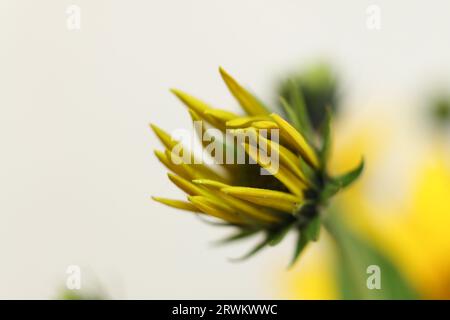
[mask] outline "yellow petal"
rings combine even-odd
[[[180,176],[169,173],[168,172],[168,176],[171,181],[178,187],[185,192],[190,195],[199,195],[208,196],[209,192],[204,189],[197,186],[192,183],[184,178]]]
[[[280,220],[278,216],[259,207],[225,194],[218,194],[216,190],[229,187],[229,185],[216,181],[204,179],[194,180],[192,182],[199,185],[207,187],[211,193],[210,198],[214,198],[222,203],[223,203],[236,209],[237,212],[241,212],[242,214],[250,219],[266,223],[270,223],[277,222]]]
[[[212,117],[219,121],[224,122],[224,123],[231,120],[238,118],[239,116],[234,113],[225,110],[217,109],[209,109],[204,112],[204,114]]]
[[[212,117],[205,115],[205,112],[212,109],[209,105],[202,101],[180,90],[176,89],[171,89],[171,92],[175,94],[189,109],[191,109],[199,115],[204,117],[205,121],[206,120],[213,125],[217,127],[219,127],[223,126],[223,124],[219,122]]]
[[[178,200],[169,199],[157,197],[152,197],[153,200],[174,208],[193,212],[201,212],[200,210],[191,203],[189,202]]]
[[[195,128],[194,130],[197,137],[202,144],[203,147],[205,148],[209,143],[209,141],[205,141],[203,138],[204,135],[207,129],[206,123],[194,110],[190,109],[188,109],[188,111],[190,115],[193,122],[201,122],[201,131],[200,128]]]
[[[225,201],[221,201],[221,198],[217,196],[217,192],[212,192],[200,185],[196,185],[190,181],[179,176],[168,173],[169,179],[178,187],[189,195],[202,196],[212,199],[217,202],[223,203],[221,204],[231,210],[232,206],[228,205]]]
[[[185,178],[189,178],[190,177],[190,173],[186,171],[184,167],[180,165],[176,165],[167,157],[166,153],[158,150],[154,151],[156,157],[158,158],[160,162],[164,164],[168,169],[177,174]]]
[[[201,121],[201,130],[202,128],[201,136],[199,136],[200,140],[204,140],[202,138],[204,134],[207,129],[216,126],[218,123],[212,123],[210,122],[215,120],[204,113],[200,114],[192,109],[188,109],[188,111],[193,121],[193,122],[197,122]],[[199,135],[200,133],[201,132],[196,133]],[[223,127],[223,125],[220,126]]]
[[[208,202],[208,198],[199,196],[191,196],[187,198],[200,210],[206,214],[234,224],[243,224],[242,220],[236,215],[220,208],[219,208],[209,201]]]
[[[218,173],[216,173],[213,169],[206,165],[200,164],[192,164],[194,165],[189,165],[191,166],[199,173],[198,176],[202,179],[207,179],[220,181],[224,183],[230,182],[229,181],[229,177],[223,176]]]
[[[271,137],[272,135],[272,130],[278,130],[279,138],[280,142],[290,146],[294,146],[294,150],[296,150],[295,147],[291,141],[293,139],[283,130],[279,130],[279,125],[270,118],[267,120],[255,121],[251,123],[251,127],[241,129],[244,130],[256,130],[259,134],[262,130],[266,130],[265,136]]]
[[[172,137],[166,132],[160,128],[153,124],[150,124],[150,126],[153,131],[166,148],[171,150],[171,149],[180,142],[177,141],[172,139]]]
[[[271,212],[267,211],[262,208],[225,194],[220,194],[220,198],[228,204],[238,210],[238,212],[242,212],[246,216],[253,220],[259,221],[265,223],[272,223],[279,222],[280,218]]]
[[[273,150],[278,151],[278,154],[280,163],[290,170],[302,180],[306,184],[311,187],[311,183],[308,180],[306,176],[301,170],[300,163],[299,165],[299,160],[296,155],[282,145],[279,144],[273,141],[269,140],[265,138],[260,135],[258,139],[261,139],[258,141],[264,141],[269,151]]]
[[[302,189],[306,189],[305,183],[300,180],[295,176],[288,170],[280,164],[278,169],[279,170],[275,172],[271,166],[264,164],[258,156],[257,152],[254,148],[250,148],[248,144],[243,144],[243,146],[248,155],[254,160],[263,168],[267,170],[270,173],[282,183],[284,184],[289,191],[298,196],[302,196],[303,194]]]
[[[201,132],[198,132],[201,130],[195,130],[196,134],[201,142],[204,148],[206,148],[211,142],[207,140],[203,139],[205,132],[208,128],[208,124],[204,121],[201,128],[202,128]],[[225,146],[226,149],[225,154],[228,152],[234,153],[234,145],[226,142],[226,138],[222,142]],[[189,112],[193,121],[200,121],[202,120],[198,115],[197,113],[190,109],[189,108]],[[234,164],[230,164],[224,163],[225,164],[221,164],[221,167],[225,168],[225,170],[229,173],[233,168]],[[229,177],[225,177],[221,176],[219,180],[229,180]],[[209,176],[210,179],[212,176]]]
[[[289,139],[289,141],[309,164],[316,168],[319,168],[319,160],[316,154],[311,146],[307,143],[305,139],[300,132],[299,132],[293,127],[285,120],[276,114],[271,114],[270,116],[278,125],[282,131]]]
[[[213,206],[219,209],[224,212],[237,216],[237,213],[235,209],[219,199],[219,198],[204,196],[197,196],[193,197],[211,206]]]
[[[287,213],[292,214],[296,211],[297,205],[293,203],[290,203],[282,201],[274,202],[273,200],[269,199],[254,197],[246,196],[245,200],[258,205],[269,208],[278,210]],[[241,196],[240,196],[236,196],[243,199],[245,198]]]
[[[208,121],[208,120],[201,118],[196,112],[191,109],[187,110],[189,111],[191,117],[194,122],[202,121],[201,126],[201,130],[198,129],[200,128],[195,127],[195,132],[199,140],[202,144],[202,145],[205,149],[211,142],[206,139],[204,139],[206,132],[207,129],[213,128]],[[215,127],[220,129],[223,130],[225,129],[225,125],[221,124],[222,125],[217,124]]]
[[[194,163],[194,159],[191,155],[191,163],[183,163],[183,159],[179,156],[167,150],[165,152],[167,160],[172,163],[172,169],[170,169],[176,173],[182,172],[186,174],[182,175],[187,178],[194,179],[209,179],[221,181],[226,181],[227,179],[214,171],[213,169],[206,165],[199,163]],[[172,162],[176,159],[176,163]]]
[[[286,186],[289,191],[298,196],[303,196],[303,192],[302,190],[306,189],[306,185],[288,170],[282,166],[280,166],[279,171],[278,173],[274,174],[274,176]]]
[[[205,179],[199,179],[191,181],[194,182],[192,183],[208,186],[215,188],[219,188],[218,189],[227,187],[230,186],[226,184],[215,180]]]
[[[203,177],[201,173],[202,172],[193,166],[195,165],[190,165],[183,162],[183,158],[172,152],[166,149],[165,152],[166,157],[168,160],[172,165],[174,169],[174,170],[170,169],[176,173],[181,174],[178,172],[182,172],[185,173],[184,177],[192,179],[196,178],[200,178]],[[189,161],[193,161],[192,155],[188,155],[191,157]],[[176,162],[173,161],[175,160]]]
[[[180,90],[176,89],[171,89],[170,91],[176,95],[187,107],[193,110],[199,114],[203,114],[206,110],[210,109],[210,106],[202,101]]]
[[[226,122],[226,126],[230,128],[240,128],[247,127],[253,122],[266,120],[271,119],[267,116],[254,116],[252,117],[240,117]]]
[[[199,115],[198,113],[191,109],[188,109],[188,111],[192,119],[192,121],[201,121],[203,120]]]
[[[244,110],[250,115],[263,115],[268,113],[264,106],[251,94],[246,90],[222,68],[218,68],[222,77],[228,88]]]
[[[258,129],[277,129],[279,128],[277,124],[278,123],[276,123],[272,121],[255,121],[257,122],[252,122],[251,126]]]
[[[262,198],[268,199],[276,201],[283,201],[295,203],[300,203],[303,199],[303,197],[298,196],[288,193],[274,190],[257,188],[247,187],[238,187],[233,186],[229,187],[225,187],[220,190],[228,194],[245,197],[246,196]]]
[[[222,192],[233,195],[238,198],[246,200],[253,203],[267,207],[277,209],[289,213],[293,213],[294,211],[302,201],[304,199],[301,197],[295,196],[291,194],[279,191],[255,188],[243,187],[228,187],[220,189]]]
[[[201,185],[197,185],[180,176],[169,173],[168,174],[169,179],[178,187],[185,192],[190,195],[201,195],[210,198],[214,198],[217,200],[221,201],[226,205],[235,208],[252,219],[256,219],[263,222],[275,222],[279,221],[279,218],[273,215],[273,214],[255,206],[244,202],[244,201],[222,194],[218,195],[218,194],[206,189],[201,187]]]

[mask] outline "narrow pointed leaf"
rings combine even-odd
[[[292,225],[289,225],[282,228],[278,231],[273,233],[270,237],[271,239],[269,245],[271,246],[275,246],[279,244],[285,237],[291,228]]]
[[[287,116],[294,127],[301,132],[303,132],[302,127],[296,113],[295,112],[291,105],[282,97],[279,98],[280,102],[280,103],[284,110]]]
[[[293,108],[297,115],[299,123],[302,129],[302,133],[310,140],[312,133],[312,127],[309,115],[306,106],[304,98],[300,90],[298,90],[298,86],[294,80],[289,80],[289,90],[291,103]]]
[[[223,239],[214,242],[215,245],[221,245],[236,241],[250,237],[256,234],[256,233],[260,231],[259,229],[243,229]]]
[[[308,241],[303,232],[299,231],[295,249],[293,257],[289,265],[289,267],[292,267],[298,259],[301,254],[305,248],[308,243]]]
[[[322,146],[319,155],[323,170],[325,171],[326,169],[326,165],[328,161],[331,147],[331,112],[328,108],[325,120],[323,125],[322,132]]]
[[[212,221],[207,218],[209,216],[201,212],[194,215],[203,223],[213,226],[226,227],[236,227],[237,225],[232,223],[226,222]]]
[[[343,175],[336,178],[334,179],[338,181],[340,181],[339,182],[343,188],[348,186],[356,180],[361,174],[364,168],[364,159],[362,159],[359,165],[354,169]]]
[[[251,257],[257,253],[265,247],[271,242],[271,240],[270,236],[266,236],[265,239],[256,245],[253,249],[243,256],[238,258],[233,258],[229,260],[233,261],[242,261],[247,259]]]
[[[305,228],[303,232],[305,237],[310,241],[317,241],[318,239],[320,230],[321,222],[319,215],[317,215],[311,220]]]
[[[323,202],[325,202],[331,197],[337,193],[342,189],[348,186],[356,180],[361,174],[364,168],[364,160],[362,159],[359,165],[354,169],[340,176],[330,179],[325,186],[322,192],[320,197]]]

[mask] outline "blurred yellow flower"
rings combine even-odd
[[[380,149],[386,140],[376,135],[383,130],[377,130],[376,125],[374,130],[366,128],[359,134],[359,143],[346,145],[353,151],[343,152],[346,139],[339,141],[340,145],[336,148],[342,152],[335,152],[331,167],[337,171],[356,161],[348,156],[354,154],[355,150],[364,152],[372,169],[367,171],[363,178],[352,188],[342,194],[334,204],[340,208],[340,212],[353,231],[372,243],[391,259],[408,282],[418,293],[420,298],[441,299],[450,299],[450,152],[440,143],[433,144],[424,153],[410,177],[413,182],[409,192],[400,203],[377,205],[368,200],[365,188],[377,163],[376,159],[381,154]],[[341,298],[336,270],[336,259],[328,247],[317,248],[311,254],[308,250],[305,254],[311,260],[302,268],[301,264],[284,278],[284,287],[288,298],[303,299],[337,299]],[[324,265],[331,260],[331,265]]]
[[[438,148],[427,155],[422,164],[417,170],[417,176],[410,195],[406,198],[402,208],[402,214],[382,222],[386,229],[377,236],[380,242],[385,241],[385,247],[399,266],[408,277],[410,281],[425,298],[438,299],[450,299],[450,168],[449,157]]]

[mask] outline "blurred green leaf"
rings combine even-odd
[[[297,73],[294,73],[281,83],[278,89],[278,94],[283,97],[291,104],[301,120],[309,121],[304,128],[309,131],[313,130],[317,132],[320,128],[325,118],[325,109],[329,107],[333,115],[338,111],[337,82],[335,74],[331,67],[327,64],[322,63],[318,63],[309,66],[307,69]]]
[[[287,224],[289,225],[280,226],[280,228],[276,230],[272,230],[265,233],[264,239],[258,243],[255,247],[242,257],[230,259],[236,261],[240,261],[248,259],[268,245],[274,246],[280,243],[291,228],[292,224]],[[247,237],[252,236],[260,230],[242,230],[231,236],[221,241],[220,243],[225,243],[242,239]]]
[[[317,241],[319,236],[320,228],[321,224],[321,220],[319,215],[316,215],[308,224],[303,231],[303,232],[305,236],[308,241]]]
[[[305,237],[304,233],[299,230],[298,233],[296,244],[293,257],[289,265],[289,267],[292,267],[298,259],[301,254],[305,248],[309,241],[308,241],[306,235]]]
[[[65,288],[60,288],[55,298],[55,299],[60,300],[103,300],[110,299],[109,295],[99,286],[96,288],[91,288],[87,290],[86,289],[76,290],[72,290]]]
[[[326,165],[328,161],[329,156],[331,147],[331,112],[328,108],[327,112],[323,125],[322,132],[321,137],[322,135],[322,146],[319,154],[323,169],[324,172],[326,172]]]
[[[215,245],[221,245],[236,241],[250,237],[254,235],[261,230],[257,229],[239,229],[238,231],[231,235],[223,239],[214,242]]]
[[[302,127],[296,114],[292,106],[282,97],[280,97],[280,103],[284,110],[288,118],[290,123],[300,132],[302,132]]]
[[[305,137],[311,141],[312,129],[309,116],[303,95],[301,90],[298,90],[298,85],[294,79],[288,80],[288,90],[289,100],[294,110],[297,115],[298,121],[300,125],[300,131]]]
[[[309,220],[308,223],[298,228],[298,235],[293,257],[289,265],[289,267],[293,266],[307,245],[311,241],[317,241],[318,239],[321,225],[321,221],[320,216],[317,214]]]
[[[376,247],[348,228],[338,211],[330,212],[327,221],[327,228],[335,239],[339,250],[337,275],[339,280],[341,294],[343,299],[415,299],[419,297],[391,260],[381,251]],[[381,285],[381,289],[369,289],[367,282],[371,274],[368,270],[369,265],[378,267],[380,271]]]
[[[430,102],[430,112],[433,122],[438,128],[443,127],[450,124],[450,96],[446,93],[436,93],[434,98]]]

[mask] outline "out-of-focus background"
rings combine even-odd
[[[388,247],[391,255],[424,241],[428,234],[441,234],[441,238],[421,249],[434,253],[428,265],[414,264],[414,253],[404,253],[398,263],[408,279],[425,279],[411,285],[427,297],[442,297],[450,291],[450,271],[445,230],[433,230],[434,225],[448,226],[448,207],[440,202],[449,196],[449,130],[436,127],[427,117],[431,92],[450,93],[450,26],[448,1],[304,1],[294,0],[260,1],[228,1],[198,0],[180,1],[1,0],[0,5],[0,215],[0,298],[54,298],[65,285],[68,265],[81,266],[83,288],[98,290],[113,298],[337,298],[330,270],[334,264],[325,258],[314,261],[312,249],[293,270],[286,270],[293,243],[287,239],[282,246],[268,250],[247,262],[235,264],[226,259],[246,251],[248,243],[217,249],[209,244],[224,235],[223,230],[205,225],[193,216],[165,207],[150,200],[151,195],[174,197],[183,195],[166,180],[166,172],[151,152],[159,144],[147,126],[151,121],[168,130],[189,127],[189,117],[183,107],[167,90],[172,87],[181,88],[219,107],[238,108],[218,76],[217,67],[221,65],[265,101],[276,102],[275,86],[285,75],[320,61],[330,62],[339,77],[340,112],[335,129],[337,133],[336,169],[352,162],[343,156],[348,152],[367,155],[367,177],[341,198],[341,210],[378,217],[360,223],[380,246]],[[80,30],[68,30],[67,21],[72,13],[66,11],[73,4],[80,9]],[[439,219],[425,223],[413,213],[415,207],[438,213]],[[372,29],[367,24],[374,6],[379,9],[380,29]],[[316,246],[317,255],[327,256],[327,235]],[[442,271],[437,280],[430,275],[431,268]],[[308,266],[317,274],[306,277]],[[416,226],[425,224],[426,231],[417,230]],[[385,236],[372,230],[388,230]],[[412,202],[420,196],[426,197],[419,203]],[[425,283],[436,282],[430,289]],[[404,224],[414,226],[405,231]],[[401,218],[389,218],[400,213]]]

